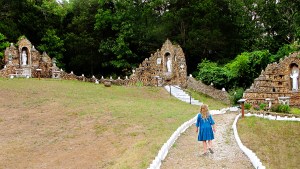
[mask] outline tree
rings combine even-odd
[[[64,68],[64,63],[62,62],[63,58],[63,52],[65,51],[64,46],[64,41],[60,39],[57,35],[55,30],[53,29],[48,29],[45,34],[43,38],[41,39],[42,43],[42,44],[37,47],[40,51],[44,51],[48,53],[49,56],[56,59],[57,61],[57,66],[63,68]]]
[[[9,46],[9,42],[7,41],[5,36],[1,33],[0,34],[0,66],[1,68],[3,63],[2,60],[3,62],[4,50],[7,49],[5,48]]]

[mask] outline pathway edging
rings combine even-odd
[[[196,122],[198,114],[196,116],[184,123],[176,130],[168,140],[167,142],[163,144],[157,155],[148,168],[149,169],[159,169],[161,165],[161,163],[165,158],[167,155],[169,150],[173,145],[180,135],[182,133],[188,128]],[[223,114],[232,108],[223,108],[225,109],[217,110],[210,110],[211,114]]]
[[[241,116],[241,114],[237,115],[234,122],[232,126],[234,133],[234,135],[238,145],[242,151],[246,154],[252,163],[255,168],[258,169],[264,169],[266,168],[262,163],[260,160],[253,151],[248,148],[242,144],[241,140],[240,139],[238,134],[236,125],[238,120]],[[252,116],[259,117],[259,118],[263,118],[271,120],[289,121],[299,121],[300,123],[300,118],[294,118],[296,117],[289,118],[285,116],[286,117],[275,116],[269,115],[265,116],[262,114],[254,114],[248,113],[244,115],[248,117]]]

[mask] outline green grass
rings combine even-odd
[[[2,130],[0,134],[4,141],[0,144],[0,148],[7,147],[9,143],[16,139],[24,140],[27,149],[20,153],[10,152],[12,149],[3,150],[0,154],[0,159],[8,158],[12,161],[20,161],[17,167],[12,163],[0,162],[0,168],[4,166],[8,165],[12,168],[28,165],[37,165],[39,164],[25,162],[33,158],[36,152],[43,152],[45,147],[52,146],[60,149],[60,144],[65,142],[69,143],[80,142],[80,138],[84,136],[85,142],[85,146],[96,144],[94,149],[100,157],[109,154],[101,154],[101,144],[108,144],[111,153],[110,160],[104,161],[100,158],[90,162],[90,167],[107,168],[147,168],[161,147],[181,124],[195,116],[199,112],[199,107],[182,102],[168,94],[164,88],[133,86],[129,87],[121,86],[104,87],[104,84],[97,85],[93,83],[75,81],[71,81],[48,79],[6,79],[0,78],[1,89],[0,94],[3,99],[0,103],[0,112],[0,126]],[[209,99],[200,99],[202,102],[209,101],[212,107],[216,108]],[[16,127],[5,128],[11,124],[16,124]],[[10,133],[19,133],[17,138]],[[65,156],[66,159],[57,159],[70,161],[69,157]],[[227,106],[220,104],[218,108],[222,108]],[[51,149],[44,153],[51,154]],[[16,154],[9,156],[6,155],[14,153]],[[25,158],[23,164],[21,158]],[[68,148],[64,147],[62,151]],[[35,155],[40,158],[40,155]]]
[[[246,117],[239,120],[238,123],[238,132],[240,137],[243,144],[254,152],[266,167],[266,168],[275,169],[281,168],[290,169],[299,168],[300,150],[300,122],[282,121],[278,121],[270,120],[254,117]]]
[[[229,107],[229,105],[224,103],[225,102],[217,101],[217,100],[212,98],[212,97],[206,95],[195,91],[190,89],[187,91],[192,94],[190,95],[195,99],[208,105],[210,110],[217,110],[227,107]]]
[[[291,109],[290,113],[293,114],[295,114],[300,115],[300,109],[298,108],[291,108]]]

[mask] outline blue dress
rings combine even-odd
[[[196,127],[200,127],[198,135],[198,141],[200,141],[213,140],[214,138],[214,134],[212,129],[212,125],[216,124],[215,123],[211,115],[208,115],[210,116],[206,119],[203,119],[201,113],[199,113],[197,119],[196,123]]]

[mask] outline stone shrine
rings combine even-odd
[[[17,42],[16,47],[13,43],[8,47],[7,47],[4,53],[4,62],[5,66],[0,72],[0,77],[42,77],[47,78],[52,77],[55,72],[56,74],[59,69],[55,64],[55,59],[52,60],[45,52],[42,54],[37,50],[34,47],[29,40],[23,37]],[[53,76],[58,78],[58,75]]]
[[[170,40],[166,40],[161,49],[154,53],[155,54],[151,54],[151,57],[145,59],[139,66],[139,67],[133,70],[133,74],[130,77],[130,83],[133,84],[140,82],[147,86],[153,86],[174,85],[178,85],[182,87],[186,87],[187,81],[187,72],[185,56],[182,49],[179,45],[173,45]]]
[[[259,77],[255,79],[251,87],[244,92],[243,98],[247,99],[246,102],[254,104],[267,103],[272,101],[275,104],[288,104],[291,106],[295,106],[300,107],[300,100],[299,77],[300,55],[300,52],[296,52],[291,54],[287,58],[287,55],[284,59],[280,59],[279,63],[273,63],[268,65],[265,70],[262,71]]]

